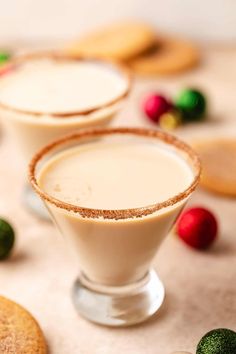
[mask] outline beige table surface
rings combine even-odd
[[[220,226],[219,240],[209,252],[199,252],[189,249],[176,238],[171,235],[167,238],[157,256],[154,265],[165,285],[167,296],[161,311],[149,321],[139,326],[124,329],[111,329],[98,326],[88,322],[76,314],[69,296],[72,283],[78,272],[76,263],[63,240],[51,224],[39,220],[27,212],[21,204],[21,196],[24,179],[24,172],[21,167],[19,154],[3,129],[0,142],[0,215],[9,219],[14,225],[17,231],[17,241],[14,253],[10,259],[0,263],[0,293],[22,304],[34,314],[44,331],[51,354],[167,354],[177,350],[186,350],[194,353],[196,343],[205,332],[215,327],[227,327],[236,330],[236,200],[218,197],[207,193],[199,189],[191,200],[191,204],[200,204],[210,208],[219,216]],[[145,92],[152,90],[162,91],[172,95],[185,85],[199,86],[207,92],[211,100],[211,119],[206,123],[181,128],[175,133],[190,141],[195,137],[205,135],[236,134],[236,50],[231,48],[205,48],[203,65],[198,69],[187,74],[163,79],[147,80],[136,80],[132,94],[125,108],[114,121],[115,125],[151,126],[142,116],[139,107],[140,99]]]

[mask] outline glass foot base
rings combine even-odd
[[[23,193],[23,202],[26,208],[32,213],[40,218],[44,220],[50,221],[50,218],[49,213],[46,208],[44,204],[41,200],[39,196],[34,192],[30,185],[25,185],[25,187]]]
[[[154,271],[152,270],[140,281],[134,284],[120,287],[115,287],[103,286],[90,282],[85,276],[81,275],[77,280],[73,289],[73,302],[79,314],[90,321],[103,325],[110,326],[127,326],[139,323],[145,321],[157,311],[163,303],[165,291],[162,283]]]

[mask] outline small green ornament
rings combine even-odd
[[[181,91],[175,102],[176,107],[181,111],[183,120],[186,122],[197,121],[204,119],[204,114],[205,116],[207,104],[206,99],[203,94],[199,91],[194,89],[183,89],[185,90]]]
[[[12,246],[13,248],[15,238],[14,231],[10,224],[6,221],[2,219],[0,219],[0,260],[1,260],[7,257],[12,249]]]
[[[216,329],[209,332],[204,336],[203,336],[198,345],[197,348],[196,354],[236,354],[236,332],[233,331],[229,329],[227,329],[221,328],[223,329]]]
[[[9,52],[2,51],[0,51],[0,65],[5,64],[9,59],[10,61],[11,55]]]

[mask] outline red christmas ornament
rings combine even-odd
[[[9,73],[13,69],[11,65],[6,64],[6,65],[1,66],[0,69],[0,77]]]
[[[187,210],[182,214],[177,222],[177,233],[180,238],[186,243],[190,246],[197,249],[205,249],[209,247],[215,239],[217,234],[218,224],[217,226],[217,221],[214,215],[208,210],[204,208],[198,207],[194,207],[196,208],[191,208]]]
[[[143,104],[143,110],[147,116],[150,120],[156,123],[158,123],[160,118],[162,114],[166,113],[172,106],[171,104],[164,96],[156,94],[153,94],[148,96],[145,100]]]

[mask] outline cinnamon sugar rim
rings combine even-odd
[[[102,64],[108,68],[112,68],[114,72],[118,72],[118,75],[122,76],[126,79],[127,83],[126,88],[123,93],[122,93],[115,98],[103,104],[97,105],[91,108],[82,110],[65,112],[44,112],[27,110],[16,108],[10,105],[4,103],[0,101],[0,108],[22,114],[28,115],[32,115],[38,117],[48,115],[55,118],[71,118],[77,116],[86,116],[96,112],[103,109],[108,108],[121,101],[128,96],[130,92],[132,83],[132,78],[130,70],[124,65],[120,63],[113,60],[102,59],[94,57],[78,56],[75,57],[69,54],[65,54],[51,51],[52,52],[47,52],[33,53],[20,56],[13,59],[2,68],[9,68],[11,74],[11,69],[16,70],[22,65],[28,61],[47,58],[56,61],[73,61],[71,62],[82,61],[92,62]],[[0,72],[1,75],[1,69]]]
[[[92,218],[99,218],[119,220],[119,219],[138,218],[148,215],[167,207],[172,206],[188,197],[195,189],[199,181],[201,170],[201,165],[198,156],[191,147],[177,138],[170,134],[160,131],[142,128],[125,128],[100,128],[83,130],[66,136],[49,144],[36,153],[29,165],[29,179],[32,186],[36,192],[41,198],[59,208],[76,213],[79,213],[81,217]],[[194,179],[187,189],[163,202],[138,208],[124,209],[96,209],[77,206],[57,199],[48,194],[39,187],[36,177],[36,167],[42,158],[56,148],[70,141],[79,141],[85,138],[92,138],[100,136],[117,135],[121,134],[137,136],[149,138],[156,138],[169,145],[171,145],[185,153],[191,161],[195,172]]]

